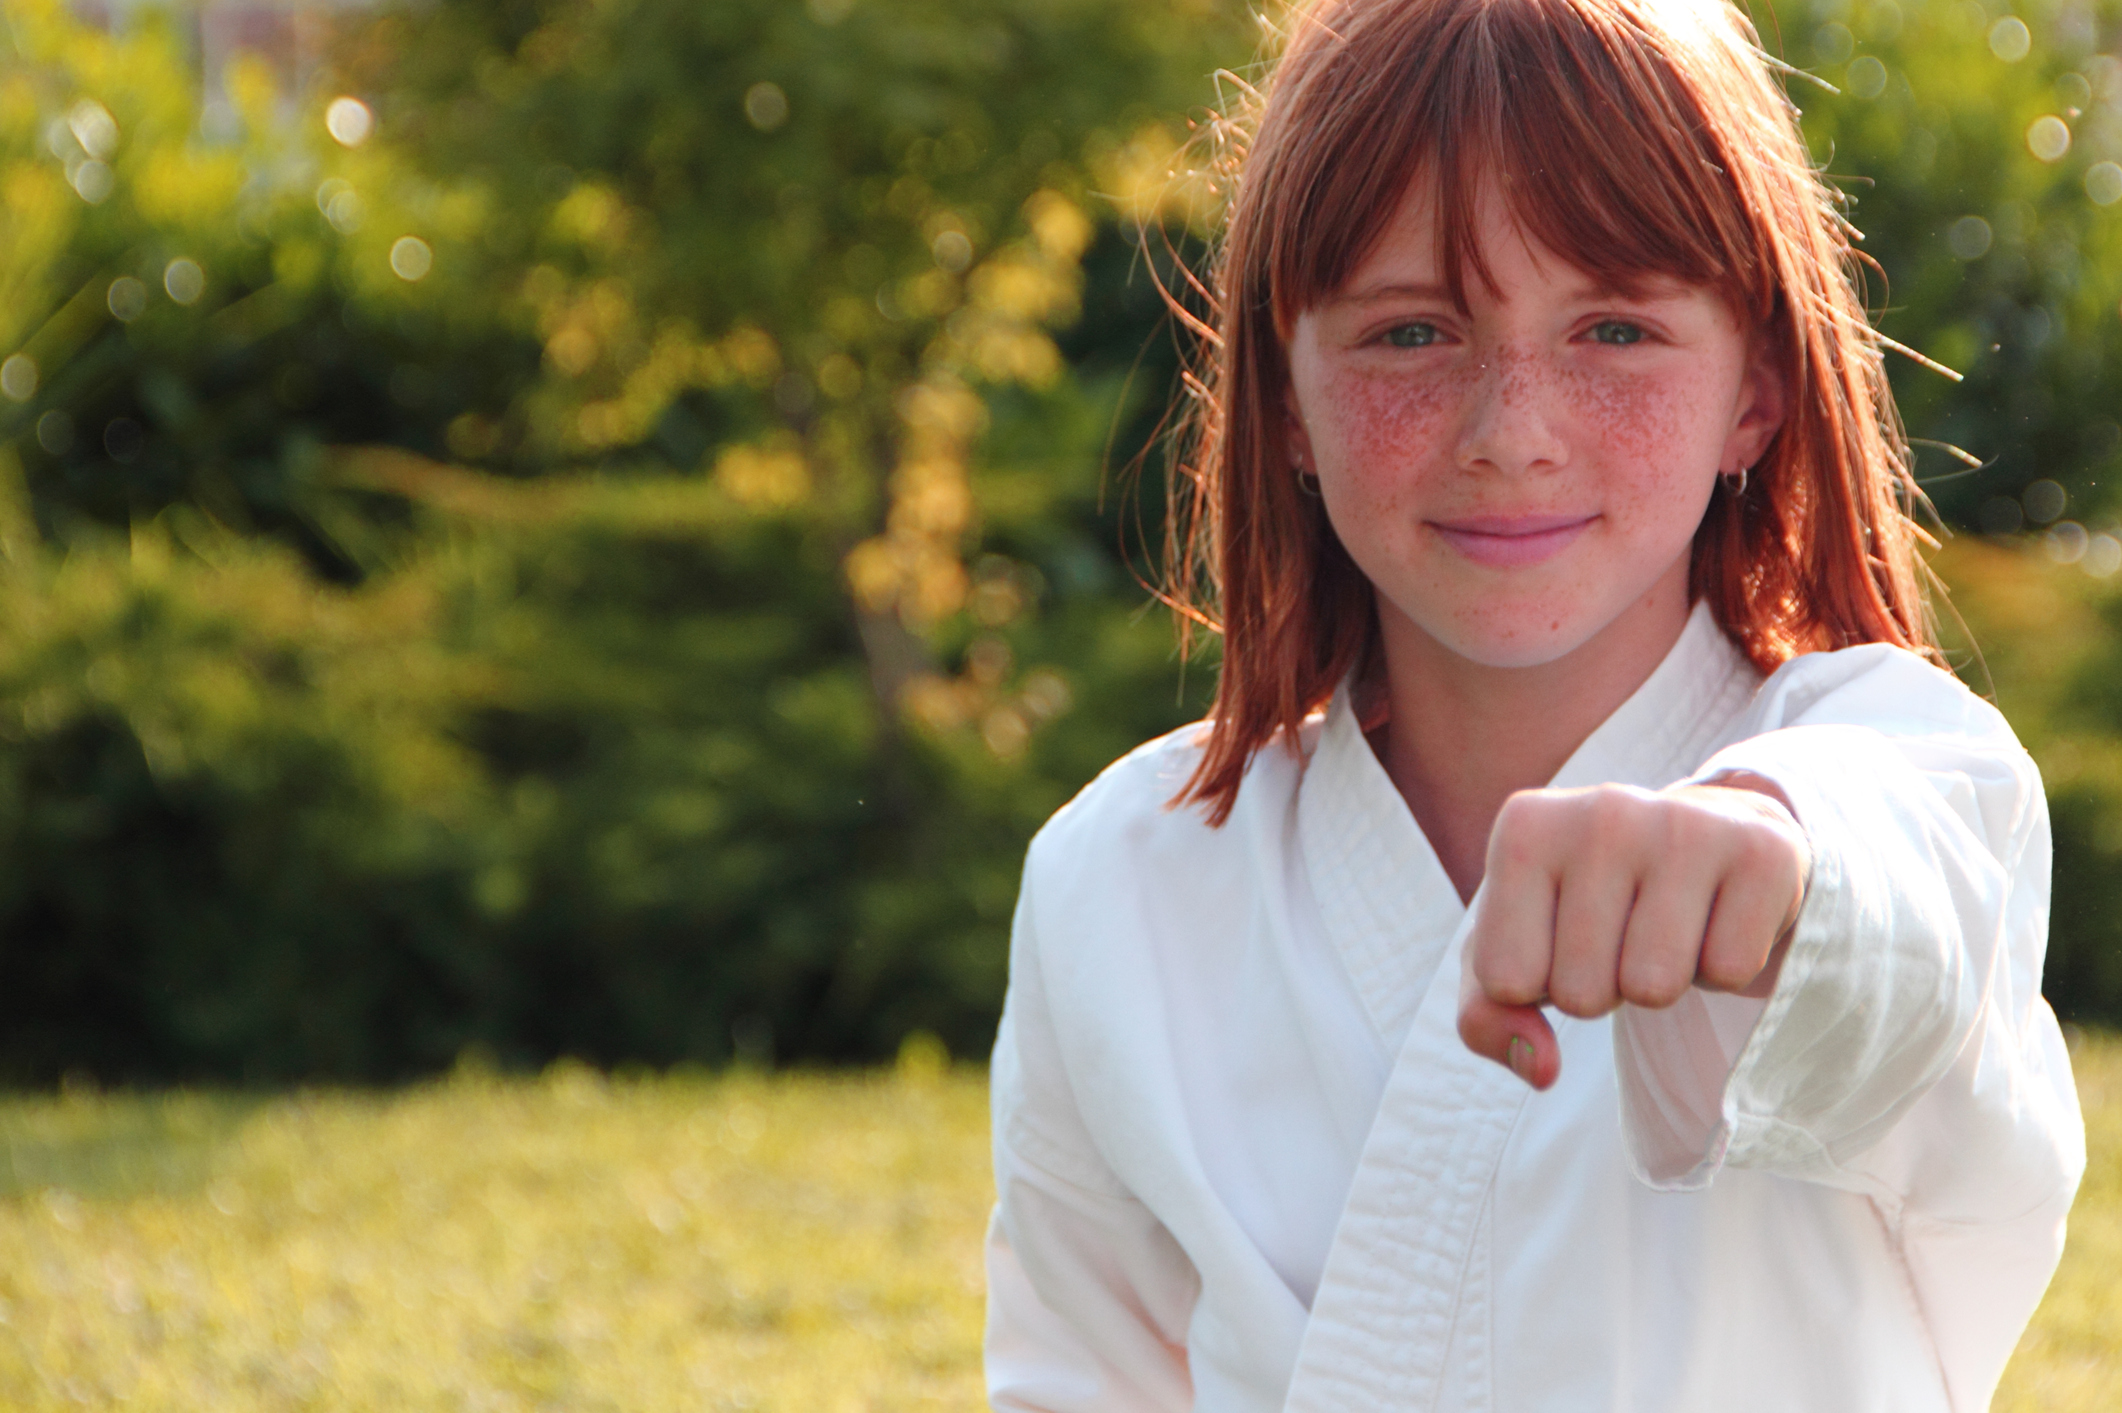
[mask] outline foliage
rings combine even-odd
[[[2051,478],[2068,491],[2082,519],[2114,519],[2122,475],[2122,166],[2122,64],[2113,55],[2122,7],[2050,0],[2015,5],[1885,0],[1817,0],[1808,9],[1785,7],[1779,37],[1786,57],[1838,91],[1792,79],[1814,153],[1853,200],[1851,213],[1883,275],[1874,288],[1884,332],[1966,376],[1958,385],[1904,360],[1894,359],[1897,398],[1913,435],[1965,448],[1987,465],[1971,476],[1941,454],[1918,458],[1938,507],[1952,523],[2005,532],[2059,518],[2063,503],[2015,504],[2032,481]]]
[[[1122,589],[1120,507],[1100,505],[1101,461],[1156,302],[1091,190],[1138,187],[1228,19],[1104,0],[998,8],[926,3],[811,8],[455,6],[387,14],[342,34],[332,50],[374,130],[329,132],[322,87],[285,123],[257,65],[227,74],[232,112],[202,109],[166,35],[99,36],[34,0],[10,0],[8,171],[40,204],[8,208],[44,235],[0,253],[35,385],[0,407],[0,479],[11,487],[5,823],[21,845],[0,869],[8,1072],[388,1077],[445,1066],[467,1044],[519,1062],[884,1054],[916,1027],[976,1051],[991,1033],[1021,841],[1090,772],[1184,716],[1165,637]],[[1080,316],[1085,267],[1117,275]]]
[[[2045,991],[2063,1016],[2111,1021],[2122,1009],[2122,948],[2116,947],[2115,920],[2122,909],[2122,705],[2114,687],[2122,678],[2122,583],[2096,578],[2049,555],[1965,538],[1950,545],[1936,566],[1959,591],[1953,600],[1966,621],[1956,652],[1963,678],[1979,690],[1993,688],[1996,700],[2040,766],[2049,799],[2056,850]]]
[[[48,0],[0,1],[0,838],[0,1075],[391,1077],[441,1069],[468,1046],[525,1067],[568,1053],[600,1062],[881,1057],[916,1028],[974,1054],[991,1035],[1018,859],[1036,823],[1114,756],[1197,712],[1213,668],[1181,675],[1124,547],[1157,542],[1158,465],[1126,481],[1175,386],[1176,356],[1136,225],[1198,259],[1197,188],[1173,167],[1189,122],[1261,38],[1248,8],[1221,0],[810,0],[804,5],[478,0],[352,14],[330,36],[314,86],[290,91],[261,60],[195,76],[169,16],[101,34]],[[1969,373],[1957,388],[1911,365],[1900,372],[1911,428],[1995,459],[1987,471],[1934,486],[1947,518],[1994,528],[2067,516],[2045,545],[2095,572],[2122,565],[2101,480],[2115,459],[2117,281],[2122,82],[2098,48],[2114,5],[2001,8],[1826,0],[1765,29],[1840,95],[1792,81],[1816,148],[1848,182],[1890,282],[1889,333]],[[2122,1017],[2122,965],[2105,888],[2122,793],[2075,782],[2072,750],[2103,758],[2111,618],[2087,607],[2076,686],[1998,650],[1999,681],[2059,787],[2058,997],[2066,1009]],[[2104,604],[2100,580],[2013,557],[1969,582]]]
[[[910,1044],[895,1073],[605,1080],[566,1063],[535,1079],[498,1080],[473,1068],[392,1097],[322,1091],[260,1101],[196,1092],[146,1098],[78,1092],[0,1103],[0,1248],[18,1256],[0,1265],[0,1401],[28,1413],[86,1406],[163,1410],[517,1408],[794,1410],[980,1406],[981,1239],[988,1207],[985,1087],[970,1070],[945,1071],[930,1041]],[[2122,1367],[2110,1274],[2122,1253],[2122,1041],[2093,1033],[2072,1056],[2088,1122],[2090,1166],[2061,1270],[2008,1371],[1996,1408],[2057,1413],[2105,1408]]]

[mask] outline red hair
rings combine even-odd
[[[1763,672],[1802,652],[1883,641],[1937,656],[1908,513],[1921,500],[1882,364],[1887,341],[1867,320],[1852,229],[1816,170],[1751,24],[1724,0],[1320,0],[1297,11],[1287,48],[1252,112],[1229,121],[1235,183],[1209,283],[1213,326],[1193,321],[1207,353],[1185,419],[1168,531],[1168,593],[1188,638],[1197,627],[1222,634],[1222,669],[1203,758],[1179,800],[1204,805],[1215,824],[1227,818],[1251,758],[1279,734],[1293,746],[1300,723],[1377,650],[1373,590],[1338,541],[1319,500],[1303,495],[1285,455],[1286,340],[1297,316],[1345,283],[1415,179],[1435,184],[1440,266],[1458,297],[1467,271],[1488,278],[1473,231],[1475,190],[1493,173],[1523,230],[1588,274],[1623,290],[1655,275],[1716,289],[1782,363],[1790,411],[1741,495],[1722,480],[1694,540],[1690,591]]]

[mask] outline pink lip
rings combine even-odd
[[[1431,528],[1455,550],[1476,563],[1497,567],[1515,567],[1540,563],[1567,548],[1598,515],[1473,516],[1447,522],[1431,521]]]

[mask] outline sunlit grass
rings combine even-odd
[[[895,1073],[850,1076],[603,1078],[570,1065],[531,1081],[468,1074],[394,1095],[331,1093],[260,1099],[182,1095],[145,1098],[75,1093],[0,1102],[0,1407],[15,1409],[268,1410],[866,1410],[979,1408],[980,1238],[989,1199],[982,1078],[917,1053]],[[2076,1052],[2094,1154],[2062,1272],[2007,1379],[1999,1410],[2094,1410],[2122,1386],[2122,1305],[2110,1295],[2122,1258],[2122,1039],[2090,1038]]]
[[[320,1094],[258,1102],[68,1096],[0,1105],[0,1181],[14,1190],[0,1201],[0,1407],[222,1410],[815,1410],[979,1408],[980,1237],[989,1196],[984,1087],[977,1075],[915,1064],[888,1076],[608,1080],[571,1066],[530,1082],[463,1077],[396,1095]]]

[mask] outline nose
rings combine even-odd
[[[1553,376],[1536,352],[1504,346],[1484,351],[1473,371],[1456,450],[1456,459],[1461,468],[1516,475],[1559,468],[1567,458],[1567,447],[1552,423]]]

